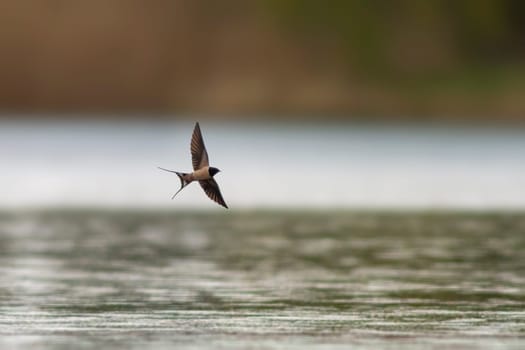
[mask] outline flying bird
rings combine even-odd
[[[178,172],[159,167],[159,169],[176,174],[179,178],[181,182],[181,188],[173,195],[172,199],[185,187],[194,181],[198,181],[201,186],[208,197],[223,207],[228,208],[221,194],[220,189],[214,178],[214,176],[221,171],[217,168],[209,166],[209,160],[207,151],[203,139],[198,121],[195,125],[191,141],[191,151],[193,168],[193,172],[189,173]]]

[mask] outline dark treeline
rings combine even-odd
[[[103,0],[81,1],[53,0],[22,0],[0,3],[0,51],[2,55],[0,69],[0,108],[5,111],[36,112],[119,112],[200,113],[242,115],[280,114],[297,115],[412,116],[522,119],[525,114],[525,3],[514,0],[398,0],[394,1],[336,0],[325,2],[310,0],[223,0]]]

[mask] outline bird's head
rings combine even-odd
[[[212,177],[221,171],[217,168],[213,167],[209,167],[209,173],[211,177],[212,175]]]

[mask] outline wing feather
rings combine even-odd
[[[198,122],[197,122],[194,129],[191,142],[191,150],[193,170],[197,170],[209,165],[209,161],[207,151],[203,139],[200,127]]]
[[[212,178],[213,179],[205,180],[200,180],[199,182],[205,193],[206,193],[208,197],[217,203],[226,208],[228,208],[227,204],[225,202],[221,194],[220,189],[216,181]]]

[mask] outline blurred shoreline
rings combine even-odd
[[[150,125],[179,122],[188,123],[203,121],[216,125],[240,122],[244,125],[262,126],[267,125],[274,126],[293,125],[297,123],[312,126],[335,125],[379,126],[399,128],[408,127],[456,128],[503,129],[515,129],[520,130],[525,128],[525,118],[511,117],[489,117],[485,118],[478,115],[399,115],[393,114],[385,115],[313,113],[297,114],[292,113],[284,114],[269,114],[256,112],[243,114],[227,113],[170,113],[143,111],[124,112],[126,111],[88,113],[84,112],[14,112],[0,111],[0,125],[32,124],[37,126],[41,123],[60,124],[87,124],[113,124]]]
[[[4,119],[9,112],[33,113],[34,118],[46,118],[46,113],[63,115],[64,119],[81,118],[79,111],[101,119],[104,113],[120,115],[146,114],[150,119],[161,119],[172,113],[197,115],[246,121],[261,115],[284,117],[291,120],[358,119],[387,120],[448,120],[521,122],[525,120],[525,52],[522,45],[524,34],[523,20],[518,14],[524,12],[523,5],[517,1],[449,2],[431,0],[423,2],[408,0],[388,2],[336,1],[329,7],[314,1],[207,1],[171,0],[147,1],[97,0],[80,3],[76,2],[31,0],[3,3],[0,18],[6,30],[0,32],[0,51],[2,55],[0,90],[0,110]]]

